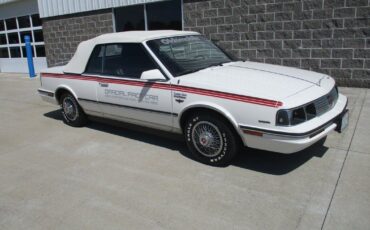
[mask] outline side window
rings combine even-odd
[[[88,73],[101,74],[103,71],[103,63],[104,47],[103,45],[99,45],[95,47],[91,55],[86,68],[85,72]]]
[[[106,45],[105,57],[120,56],[122,53],[122,46],[119,44],[113,44],[111,45]]]
[[[118,75],[118,76],[122,75],[121,70],[122,72],[122,67],[121,69],[122,63],[121,57],[122,55],[122,44],[106,44],[105,47],[104,61],[103,68],[103,73],[107,75]]]
[[[135,78],[139,79],[142,73],[142,72],[153,69],[157,68],[155,64],[147,52],[141,44],[137,43],[123,43],[121,44],[112,44],[106,45],[104,62],[104,66],[103,70],[104,74],[126,77],[131,78]]]

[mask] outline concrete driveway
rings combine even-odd
[[[332,133],[323,146],[315,146],[305,151],[289,155],[246,149],[231,166],[223,168],[210,167],[189,159],[185,144],[178,136],[123,124],[118,127],[94,121],[84,128],[72,128],[64,125],[56,108],[41,102],[36,93],[40,79],[30,80],[24,76],[1,74],[0,82],[0,229],[285,229],[370,229],[370,118],[370,91],[366,89],[340,88],[341,92],[349,96],[350,126],[343,134]]]

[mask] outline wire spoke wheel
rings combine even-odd
[[[65,97],[63,101],[63,110],[65,115],[68,119],[72,121],[76,120],[76,119],[78,115],[77,107],[71,98],[67,97]]]
[[[196,123],[192,131],[192,140],[194,144],[194,146],[197,150],[200,153],[204,156],[209,157],[214,157],[220,154],[221,153],[224,142],[220,131],[218,127],[211,123],[207,121],[201,121],[197,123]]]

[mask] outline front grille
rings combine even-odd
[[[327,111],[329,110],[329,104],[327,98],[326,100],[326,96],[325,96],[323,97],[322,97],[315,101],[314,104],[316,111],[316,115],[321,115]]]
[[[313,102],[314,106],[316,110],[316,116],[319,116],[325,113],[335,106],[338,96],[338,92],[336,87],[334,87],[328,94],[321,97]]]

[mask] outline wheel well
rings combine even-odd
[[[240,135],[235,128],[235,127],[228,118],[226,118],[223,114],[216,110],[208,108],[197,107],[195,108],[191,108],[187,110],[181,115],[180,122],[181,129],[184,130],[186,122],[189,118],[192,115],[196,113],[202,113],[211,114],[218,117],[220,119],[230,126],[235,133],[241,142],[241,138]]]
[[[61,96],[65,93],[70,93],[70,91],[64,88],[61,88],[57,90],[55,94],[55,97],[59,104],[62,102],[60,102]]]

